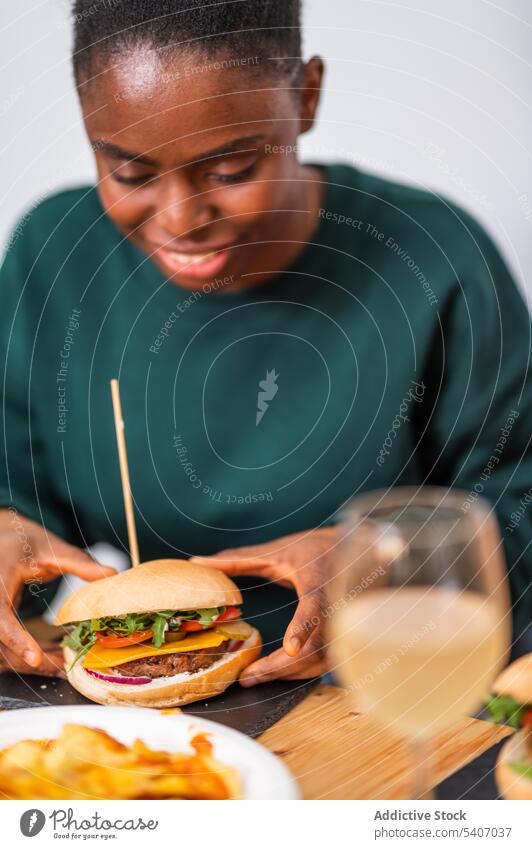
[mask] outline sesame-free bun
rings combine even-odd
[[[504,696],[512,698],[523,705],[532,704],[532,653],[523,656],[508,666],[498,677],[490,690],[496,695]]]
[[[211,666],[195,673],[183,673],[173,676],[153,679],[150,684],[138,685],[128,685],[104,681],[90,675],[79,661],[70,669],[75,654],[68,648],[64,648],[65,663],[69,682],[78,691],[91,700],[103,705],[115,705],[160,708],[172,707],[214,697],[227,689],[238,677],[241,671],[260,655],[261,647],[261,638],[257,629],[251,628],[252,632],[238,651],[228,652]]]
[[[148,562],[116,575],[85,584],[68,598],[59,610],[56,620],[57,626],[102,617],[117,617],[132,613],[154,612],[161,610],[191,610],[242,604],[242,597],[240,591],[230,578],[216,568],[182,560],[163,559]]]
[[[495,776],[498,789],[502,796],[508,800],[532,800],[532,780],[521,774],[511,767],[510,764],[518,761],[530,754],[525,742],[525,732],[519,732],[510,738],[501,749],[496,763]]]

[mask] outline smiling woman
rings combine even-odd
[[[127,548],[108,379],[119,375],[142,560],[199,556],[238,579],[251,623],[261,631],[267,654],[241,673],[244,685],[279,677],[307,677],[325,670],[323,631],[327,616],[324,595],[329,560],[335,553],[337,511],[357,492],[400,485],[440,484],[464,489],[464,511],[482,492],[506,527],[532,484],[529,422],[532,386],[529,370],[530,322],[526,307],[496,247],[474,219],[441,196],[386,180],[347,165],[299,162],[298,141],[316,119],[323,69],[321,58],[302,58],[298,0],[134,0],[124,3],[74,2],[74,72],[85,126],[97,164],[97,184],[60,192],[37,205],[9,249],[1,272],[0,357],[4,371],[4,452],[0,466],[0,643],[10,647],[9,662],[39,664],[42,654],[14,613],[26,583],[22,614],[42,611],[63,573],[94,579],[104,574],[81,549],[100,540]],[[519,627],[530,621],[532,509],[527,509],[504,540]],[[68,360],[60,356],[71,315],[80,317]]]
[[[198,281],[221,274],[234,275],[233,290],[248,288],[272,277],[291,264],[314,230],[323,187],[319,170],[299,165],[296,155],[296,137],[312,127],[321,83],[322,63],[317,57],[305,65],[301,59],[298,2],[249,3],[238,0],[223,4],[187,3],[179,10],[174,3],[157,4],[157,17],[150,3],[128,3],[128,11],[107,7],[95,15],[83,17],[84,0],[78,0],[74,66],[87,131],[97,159],[100,198],[108,215],[169,277],[185,288],[196,288]],[[283,233],[291,232],[291,242],[280,241]],[[265,153],[276,148],[276,156]],[[248,55],[253,38],[253,55]]]

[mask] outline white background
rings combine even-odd
[[[530,150],[532,135],[532,2],[525,0],[305,0],[305,54],[320,53],[328,63],[327,88],[317,129],[303,142],[307,160],[348,161],[398,179],[417,183],[452,197],[477,215],[497,240],[520,283],[532,293],[532,172]],[[84,136],[70,70],[68,0],[0,0],[0,105],[2,164],[2,187],[0,191],[0,245],[4,245],[17,218],[43,195],[56,189],[95,180],[91,153]]]

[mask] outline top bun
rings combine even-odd
[[[524,705],[532,703],[532,653],[523,656],[510,665],[498,676],[491,689],[494,694],[509,697]]]
[[[182,560],[164,559],[147,562],[116,575],[85,584],[67,599],[57,614],[56,623],[60,625],[101,617],[117,617],[132,613],[155,612],[161,610],[192,610],[242,604],[242,597],[239,589],[224,573],[215,568]]]

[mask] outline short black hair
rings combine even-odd
[[[233,57],[233,67],[239,67],[239,56],[242,64],[255,70],[267,68],[271,74],[298,76],[302,68],[300,17],[301,0],[74,0],[72,9],[74,30],[73,61],[75,79],[78,86],[88,81],[101,66],[100,61],[141,46],[148,46],[160,50],[162,58],[173,56],[179,51],[188,52],[195,50],[209,56],[223,52]],[[255,62],[242,61],[254,56]]]

